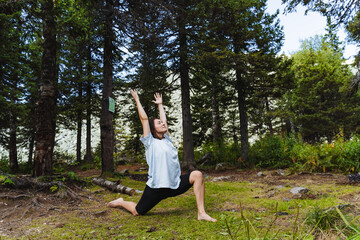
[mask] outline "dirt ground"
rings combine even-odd
[[[107,203],[102,199],[101,193],[90,192],[78,186],[71,186],[71,189],[78,194],[76,198],[67,197],[60,194],[54,194],[49,191],[33,190],[25,189],[23,190],[6,188],[0,185],[0,240],[2,236],[24,236],[28,235],[26,226],[30,225],[32,220],[61,215],[68,212],[77,210],[84,209],[84,200],[97,202],[99,206],[103,206]],[[296,186],[300,183],[315,184],[319,185],[324,184],[349,185],[349,181],[345,175],[337,174],[322,174],[306,173],[290,174],[281,170],[263,171],[263,175],[259,176],[259,171],[224,170],[219,172],[213,171],[204,171],[204,175],[207,181],[217,181],[246,182],[266,184],[269,189],[281,185],[289,185]],[[146,169],[142,169],[142,165],[134,165],[132,166],[119,166],[117,171],[121,171],[127,168],[130,172],[142,170],[139,174],[129,175],[137,177],[137,180],[146,181]],[[78,170],[74,172],[81,178],[88,177],[96,177],[100,175],[101,170],[92,170],[82,171]],[[359,193],[352,196],[345,196],[348,201],[356,203],[360,200]],[[62,222],[54,223],[56,227],[62,227]],[[103,213],[100,212],[93,212],[94,215]],[[355,183],[355,185],[360,185],[360,183]]]

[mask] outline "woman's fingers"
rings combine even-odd
[[[139,97],[138,96],[136,90],[131,89],[131,91],[130,89],[131,94],[135,100]]]
[[[155,99],[160,98],[162,98],[162,94],[158,93],[155,93],[154,95]]]

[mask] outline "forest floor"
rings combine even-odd
[[[140,199],[141,194],[136,194],[132,196],[111,192],[95,185],[80,186],[74,185],[70,188],[78,194],[77,198],[72,198],[48,191],[42,191],[11,189],[0,187],[0,239],[231,239],[261,239],[272,236],[276,239],[298,239],[293,236],[298,235],[300,239],[332,239],[317,237],[311,226],[305,225],[305,220],[311,211],[318,209],[328,209],[339,205],[348,207],[343,212],[353,219],[360,214],[360,183],[350,184],[346,176],[339,174],[299,173],[291,174],[286,171],[273,170],[269,171],[263,170],[261,177],[258,170],[226,170],[221,172],[209,171],[204,171],[206,190],[206,208],[209,215],[218,219],[218,223],[200,222],[196,220],[196,203],[192,190],[178,197],[165,199],[145,216],[135,217],[123,210],[105,207],[108,202],[119,197],[136,202]],[[142,165],[119,166],[117,170],[128,169],[131,175],[120,179],[122,184],[138,190],[144,190],[146,178],[146,170],[141,169]],[[75,175],[82,179],[89,179],[100,176],[101,170],[90,170],[84,171],[74,169]],[[295,187],[305,187],[310,191],[303,194],[294,194],[289,191]],[[340,239],[345,239],[346,231],[334,233],[322,233],[327,234],[340,235]],[[250,226],[248,231],[246,226]]]

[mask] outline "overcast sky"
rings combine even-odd
[[[284,44],[281,51],[288,55],[300,49],[301,42],[300,41],[316,35],[323,35],[327,32],[325,31],[326,25],[326,18],[317,13],[311,12],[304,16],[306,7],[299,6],[297,8],[297,12],[291,13],[284,15],[283,13],[284,5],[281,5],[281,0],[268,0],[268,13],[274,13],[278,9],[280,9],[280,22],[283,27],[285,38]],[[347,43],[345,46],[344,57],[352,59],[359,49],[355,45]],[[346,34],[343,29],[338,30],[338,35],[341,41],[346,42]]]

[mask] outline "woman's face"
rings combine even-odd
[[[167,126],[159,119],[155,119],[154,122],[155,131],[158,133],[162,134],[167,132]]]

